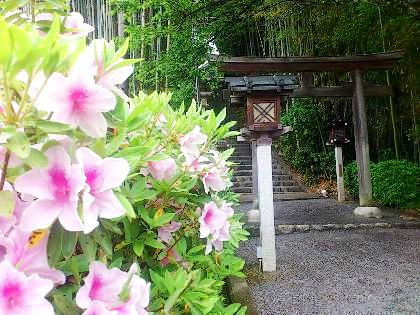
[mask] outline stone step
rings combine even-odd
[[[282,181],[273,181],[273,187],[287,186],[289,187],[293,186],[300,187],[295,180],[284,180]],[[232,180],[233,187],[252,187],[252,181],[236,181]]]
[[[278,187],[273,187],[273,193],[281,193],[300,192],[304,192],[304,191],[301,187],[293,186],[289,187],[285,186],[280,186]],[[252,192],[252,187],[233,187],[232,190],[233,192],[241,194],[243,193],[247,193],[251,194]]]
[[[289,200],[296,200],[313,199],[317,199],[320,197],[319,196],[305,192],[289,192],[285,193],[274,193],[273,198],[274,196],[274,201]],[[242,193],[244,194],[240,194],[239,198],[241,202],[251,202],[255,199],[254,198],[253,194],[249,193]]]
[[[246,175],[234,175],[232,178],[232,183],[233,181],[238,182],[248,182],[246,181],[252,182],[252,176]],[[273,181],[282,181],[293,180],[293,176],[288,174],[284,174],[286,175],[273,175]]]
[[[233,165],[231,168],[234,170],[252,170],[252,165],[248,164],[244,164],[240,163],[242,164]],[[280,166],[276,164],[273,164],[272,167],[272,169],[279,170],[286,170],[285,168]]]
[[[229,160],[234,161],[249,161],[251,162],[252,160],[251,155],[235,155],[231,156]]]
[[[280,186],[278,187],[273,187],[273,192],[278,193],[295,192],[302,192],[304,191],[301,187],[297,186]]]
[[[234,172],[236,176],[252,176],[252,170],[238,170]],[[281,170],[274,169],[272,172],[272,174],[273,176],[278,175],[289,175],[286,170]]]

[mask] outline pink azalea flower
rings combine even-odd
[[[76,297],[76,304],[83,309],[89,309],[94,301],[99,301],[103,303],[108,311],[115,311],[115,315],[132,314],[146,314],[145,309],[149,303],[149,293],[150,283],[147,283],[136,274],[138,267],[134,264],[132,265],[129,272],[124,272],[116,268],[108,270],[106,266],[96,260],[90,264],[89,273],[84,279],[85,283],[78,291]],[[128,292],[122,292],[124,287],[128,288]],[[120,297],[122,293],[125,295],[125,298]],[[97,304],[96,307],[102,307]],[[129,285],[125,284],[129,281]]]
[[[82,15],[78,12],[71,12],[68,16],[64,17],[64,27],[67,29],[72,29],[71,35],[82,35],[86,36],[90,32],[94,31],[94,27],[86,23],[84,23],[84,19]]]
[[[158,237],[164,242],[168,244],[173,240],[172,236],[172,232],[173,233],[179,230],[182,224],[180,223],[175,221],[171,221],[170,224],[168,224],[159,228],[158,229]]]
[[[15,202],[15,207],[13,212],[10,216],[4,217],[6,216],[0,216],[0,236],[2,235],[6,235],[10,232],[11,228],[17,224],[20,220],[22,213],[22,212],[26,205],[26,203],[22,202],[19,198],[16,193],[8,182],[5,182],[4,185],[3,189],[12,192],[14,196]]]
[[[222,191],[226,189],[227,185],[226,181],[222,178],[220,172],[216,171],[218,170],[215,170],[204,173],[202,180],[204,187],[206,193],[208,193],[210,189],[217,192]]]
[[[205,157],[201,156],[197,157],[191,156],[193,155],[186,154],[185,156],[186,160],[184,164],[183,164],[189,172],[202,172],[209,164],[208,165],[209,160]]]
[[[94,31],[94,27],[84,22],[84,18],[80,13],[76,12],[71,12],[69,15],[61,18],[64,22],[64,26],[66,29],[70,29],[70,32],[65,33],[64,35],[75,36],[73,35],[87,36],[88,33]],[[54,17],[52,13],[40,13],[35,16],[35,21],[38,22],[52,21]],[[44,35],[43,31],[41,34]]]
[[[200,126],[196,125],[193,130],[180,138],[179,142],[181,146],[181,150],[184,155],[190,155],[194,157],[198,157],[200,155],[200,151],[198,147],[200,145],[204,144],[207,140],[207,136],[200,131]]]
[[[107,309],[105,304],[104,303],[104,302],[97,300],[96,300],[91,303],[86,311],[81,314],[84,315],[116,315],[119,313],[116,311],[111,311]]]
[[[54,315],[54,310],[52,305],[45,299],[45,295],[53,288],[53,283],[49,280],[40,278],[37,274],[27,276],[14,268],[9,261],[5,260],[0,263],[0,314],[5,315],[28,314],[33,314]]]
[[[128,175],[130,169],[127,160],[120,158],[107,158],[103,159],[88,148],[79,148],[76,153],[77,161],[82,168],[86,177],[87,189],[84,198],[90,199],[90,202],[84,203],[83,215],[84,221],[84,233],[88,233],[98,226],[98,217],[112,219],[124,215],[125,211],[121,204],[113,193],[112,188],[116,188],[120,186]]]
[[[233,214],[228,207],[230,206],[227,204],[223,205],[219,209],[214,202],[210,202],[204,205],[204,209],[199,219],[200,227],[200,238],[207,238],[207,244],[205,254],[207,254],[211,252],[213,245],[217,251],[223,249],[223,241],[227,241],[230,237],[229,232],[230,224],[228,221],[228,217]]]
[[[95,83],[93,76],[86,69],[80,68],[72,70],[66,78],[60,73],[53,73],[44,88],[39,95],[34,104],[37,109],[52,112],[51,120],[71,125],[73,127],[78,127],[89,136],[95,138],[106,136],[107,127],[107,123],[102,113],[112,110],[116,104],[116,99],[112,92]],[[30,95],[34,97],[37,95]]]
[[[232,203],[228,203],[224,201],[223,200],[222,206],[221,204],[220,209],[226,213],[228,217],[229,217],[233,216],[234,212],[234,209],[232,207]]]
[[[21,228],[28,231],[47,228],[58,218],[60,222],[66,230],[73,231],[83,231],[83,224],[77,212],[77,207],[79,199],[78,193],[84,188],[86,178],[79,165],[72,165],[69,157],[63,147],[57,145],[47,150],[45,153],[49,161],[48,166],[44,168],[35,168],[23,174],[16,179],[15,184],[16,191],[33,196],[38,199],[32,203],[24,210],[20,224]]]
[[[204,238],[217,231],[223,228],[225,222],[227,218],[227,214],[223,211],[221,211],[213,201],[205,204],[204,209],[199,219],[200,227],[200,238]]]
[[[148,162],[147,170],[148,168],[148,170],[155,179],[160,180],[167,180],[171,179],[174,175],[176,171],[176,163],[174,159],[172,158],[167,158],[167,159],[155,162],[153,161]]]
[[[106,65],[104,59],[105,49],[109,48],[109,43],[103,39],[95,39],[84,52],[76,61],[74,67],[80,67],[89,70],[95,78],[97,84],[113,91],[124,99],[128,97],[116,86],[124,83],[133,71],[133,66],[129,65],[115,68],[110,70],[125,59],[120,58],[112,64]]]
[[[30,240],[31,232],[26,232],[17,227],[15,227],[7,237],[0,236],[0,260],[7,260],[17,269],[23,272],[27,275],[36,274],[42,278],[50,280],[58,284],[63,284],[65,281],[65,276],[63,272],[50,268],[48,263],[47,252],[48,232],[36,231],[33,233],[44,233],[39,241]],[[3,249],[4,254],[1,254],[2,250]],[[34,242],[32,245],[30,241]]]

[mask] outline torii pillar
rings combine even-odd
[[[355,143],[356,157],[358,167],[359,189],[359,200],[360,206],[370,206],[372,202],[372,194],[371,175],[369,166],[370,162],[367,120],[365,101],[363,87],[362,71],[359,69],[353,70],[353,94],[352,103],[353,119]]]

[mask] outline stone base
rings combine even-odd
[[[354,211],[354,213],[355,215],[369,218],[382,218],[383,216],[382,212],[381,211],[378,207],[357,207]]]
[[[260,222],[260,211],[257,209],[252,209],[247,212],[248,222]]]

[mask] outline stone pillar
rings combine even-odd
[[[359,188],[359,198],[360,206],[369,206],[372,201],[372,196],[371,177],[369,165],[370,163],[369,150],[368,133],[367,124],[365,103],[363,87],[362,71],[359,68],[353,71],[353,98],[352,102],[353,118],[355,142],[356,156],[358,166]]]
[[[258,194],[260,214],[261,255],[262,254],[263,271],[268,272],[276,270],[275,234],[274,219],[273,191],[272,174],[272,164],[271,149],[272,139],[266,136],[261,136],[257,141],[256,156],[257,154],[258,180]]]
[[[344,180],[343,173],[343,166],[342,147],[340,146],[336,146],[335,148],[336,168],[337,184],[338,198],[338,202],[344,202],[345,200]]]
[[[253,194],[254,202],[258,199],[258,175],[257,156],[257,141],[255,140],[251,140],[252,163],[252,190]]]

